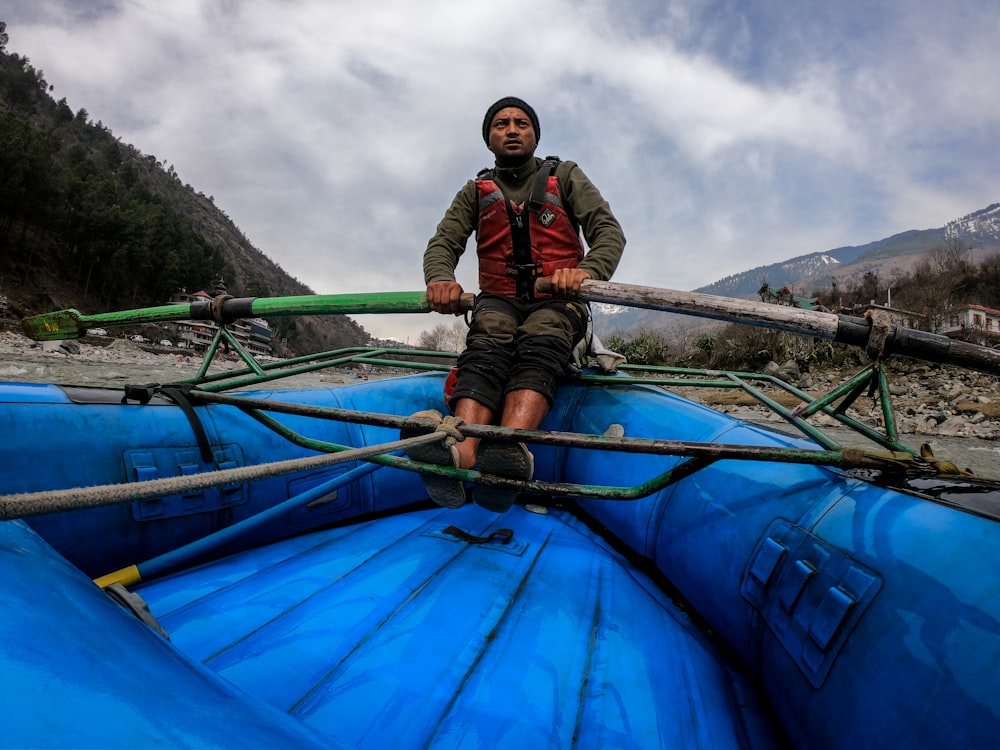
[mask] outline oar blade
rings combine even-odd
[[[62,340],[80,338],[86,333],[86,326],[82,320],[83,316],[80,312],[74,309],[66,309],[38,315],[22,319],[21,323],[24,334],[35,341]]]

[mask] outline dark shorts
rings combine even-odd
[[[582,302],[567,300],[543,300],[528,302],[483,293],[477,299],[467,340],[467,347],[458,358],[458,377],[451,403],[462,398],[470,398],[488,407],[496,414],[501,413],[504,396],[511,391],[525,389],[542,393],[550,402],[554,401],[557,379],[565,373],[575,346],[585,335],[588,311]]]

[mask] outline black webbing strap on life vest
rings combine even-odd
[[[549,177],[554,173],[556,168],[561,160],[558,156],[547,156],[540,164],[527,202],[528,210],[537,214],[541,211],[547,193],[548,181]]]
[[[506,205],[510,226],[514,264],[507,266],[507,275],[515,277],[516,287],[516,295],[520,300],[533,300],[535,279],[541,270],[541,265],[533,262],[528,219],[524,212],[516,212],[511,201],[507,200]]]
[[[517,298],[528,301],[534,300],[535,281],[542,271],[541,264],[535,262],[532,255],[529,222],[525,210],[519,213],[515,212],[511,203],[507,201],[508,218],[510,222],[515,264],[507,267],[507,273],[515,277]],[[544,204],[548,186],[548,179],[554,172],[560,160],[555,156],[547,156],[539,166],[528,199],[525,204],[528,212],[539,214]]]

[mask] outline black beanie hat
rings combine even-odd
[[[540,139],[540,127],[538,118],[533,108],[520,98],[514,97],[504,97],[492,104],[487,111],[483,123],[483,139],[489,145],[489,133],[493,118],[501,110],[508,107],[515,107],[524,111],[528,116],[535,132],[536,142]]]

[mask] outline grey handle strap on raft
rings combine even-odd
[[[205,429],[192,403],[187,395],[193,386],[164,386],[159,389],[162,394],[176,403],[181,409],[193,430],[202,460],[207,464],[215,463],[215,457]]]
[[[125,385],[123,398],[120,403],[127,404],[131,401],[137,401],[139,405],[147,405],[158,393],[170,399],[180,407],[191,426],[198,446],[202,461],[208,464],[214,463],[215,459],[207,434],[188,396],[189,391],[195,386],[182,384],[162,385],[152,383],[140,385]]]

